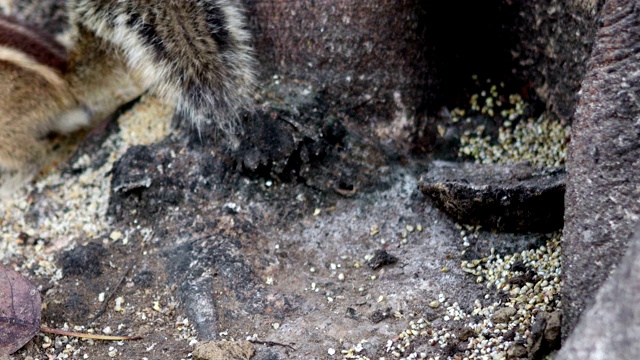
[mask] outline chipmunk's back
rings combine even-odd
[[[29,25],[5,16],[0,16],[0,197],[10,194],[22,183],[35,175],[42,165],[47,151],[46,134],[56,131],[72,131],[89,124],[89,115],[77,102],[64,77],[67,67],[67,58],[66,49],[47,34]]]
[[[67,50],[52,37],[41,30],[27,24],[20,22],[13,18],[0,14],[0,49],[8,49],[19,50],[25,55],[31,58],[36,62],[52,68],[62,74],[67,71]]]

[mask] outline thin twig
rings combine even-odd
[[[105,300],[102,305],[100,309],[90,321],[89,320],[88,326],[89,326],[106,311],[108,304],[115,294],[123,282],[129,272],[133,267],[135,262],[130,265],[120,279],[118,283],[115,287],[111,293]],[[51,329],[42,325],[41,330],[45,332],[56,333],[55,331],[64,331],[62,330]],[[66,347],[66,344],[62,344],[64,345],[55,350],[55,357]],[[42,330],[45,328],[52,331],[48,331]],[[73,336],[82,337],[77,335],[68,335]]]
[[[129,266],[125,272],[120,279],[118,283],[113,290],[109,295],[104,301],[100,309],[94,316],[90,321],[89,324],[91,324],[101,316],[103,315],[107,308],[108,304],[114,297],[116,293],[124,281],[127,275],[133,267],[134,265],[133,263],[129,265]]]

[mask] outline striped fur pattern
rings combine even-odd
[[[37,62],[56,70],[61,74],[66,72],[67,60],[67,51],[65,47],[60,44],[51,36],[43,31],[28,24],[22,23],[13,18],[0,14],[0,46],[7,48],[17,49]]]
[[[217,128],[227,135],[239,134],[239,119],[242,113],[250,108],[255,81],[253,52],[250,43],[250,37],[240,5],[235,0],[173,0],[169,1],[143,0],[120,1],[108,0],[69,0],[72,22],[84,27],[106,42],[123,51],[129,68],[144,87],[151,89],[176,105],[176,111],[183,117],[191,120],[197,129]]]
[[[120,105],[150,89],[176,105],[177,114],[190,121],[198,130],[217,129],[230,140],[235,140],[241,129],[239,120],[244,112],[250,110],[255,81],[253,53],[242,10],[235,0],[68,0],[68,8],[72,25],[75,30],[69,51],[45,33],[8,17],[0,16],[0,195],[8,193],[37,173],[47,152],[46,135],[52,132],[67,133],[92,124],[108,115]]]
[[[89,114],[77,101],[64,77],[67,66],[67,55],[65,49],[51,37],[30,26],[0,15],[0,195],[7,195],[36,174],[42,165],[48,146],[44,138],[49,132],[70,132],[89,124]]]

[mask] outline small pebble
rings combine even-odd
[[[508,323],[511,318],[517,313],[516,309],[512,307],[504,307],[494,312],[493,317],[492,315],[491,320],[495,323]]]

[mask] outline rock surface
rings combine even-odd
[[[460,223],[482,226],[491,229],[510,232],[550,232],[561,228],[563,224],[564,198],[564,171],[560,169],[548,169],[521,164],[512,166],[500,165],[485,165],[466,163],[456,163],[437,161],[431,164],[427,173],[421,177],[419,188],[439,208],[447,213]]]
[[[634,234],[629,241],[629,247],[624,257],[614,272],[598,291],[594,305],[584,312],[576,328],[566,341],[557,357],[558,360],[590,360],[621,359],[636,359],[640,357],[640,320],[638,306],[640,302],[640,226],[636,226]]]
[[[602,27],[599,31],[586,77],[582,85],[569,149],[565,223],[563,253],[563,268],[564,284],[562,298],[564,310],[563,337],[568,336],[582,314],[592,302],[596,292],[622,258],[634,225],[640,217],[640,204],[637,200],[640,196],[640,110],[640,53],[637,49],[640,44],[639,4],[635,1],[616,1],[608,1],[602,13]]]
[[[563,121],[571,121],[576,103],[576,94],[584,75],[598,25],[598,14],[605,0],[582,1],[546,0],[537,2],[494,0],[466,3],[462,6],[456,2],[428,2],[413,0],[386,2],[368,0],[337,5],[329,1],[293,3],[263,0],[247,2],[257,50],[267,76],[278,75],[285,81],[292,79],[313,85],[316,90],[329,94],[333,100],[331,108],[352,120],[368,124],[380,138],[414,146],[417,151],[433,151],[437,141],[438,114],[443,105],[450,109],[466,104],[471,90],[472,76],[476,75],[482,82],[488,79],[508,79],[509,91],[521,93],[527,100],[542,99],[550,112]]]
[[[605,0],[547,0],[543,1],[528,1],[520,2],[517,22],[519,41],[513,54],[516,60],[523,68],[523,76],[532,81],[535,93],[545,102],[549,111],[555,116],[565,121],[572,121],[577,102],[577,93],[587,70],[587,65],[595,38],[595,34],[599,26],[599,14]]]

